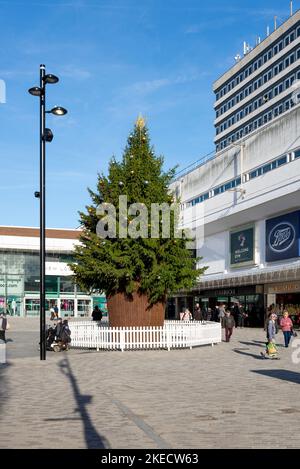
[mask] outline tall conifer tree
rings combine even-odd
[[[103,291],[108,298],[119,293],[129,297],[135,292],[146,296],[150,306],[160,302],[164,304],[168,295],[182,289],[189,289],[195,285],[197,279],[204,269],[196,269],[197,260],[186,247],[187,239],[185,235],[180,239],[174,236],[174,227],[177,221],[171,211],[170,238],[162,238],[163,220],[161,214],[159,220],[159,237],[151,238],[152,227],[151,220],[151,204],[166,204],[170,207],[174,199],[168,188],[176,170],[163,171],[163,158],[155,156],[153,148],[150,143],[149,134],[143,118],[139,117],[132,133],[129,135],[121,163],[114,158],[110,161],[108,175],[98,174],[97,191],[89,190],[91,201],[84,212],[80,212],[80,219],[83,230],[80,240],[81,244],[75,248],[75,263],[70,266],[74,272],[76,282],[89,291]],[[97,207],[104,202],[112,204],[116,209],[116,232],[112,238],[100,239],[97,233],[97,224],[106,214],[99,215]],[[137,216],[129,214],[127,219],[122,219],[119,210],[119,196],[127,196],[128,208],[131,204],[144,203],[148,210],[148,214],[138,222]],[[138,232],[142,228],[147,231],[148,237],[140,236],[133,240],[130,236],[121,239],[119,221],[124,229],[128,223],[128,229]]]

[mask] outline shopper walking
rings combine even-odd
[[[92,313],[92,317],[93,321],[101,321],[102,319],[102,312],[99,308],[98,305],[96,305]]]
[[[224,328],[225,309],[224,305],[222,303],[219,308],[218,318],[221,324],[222,328]]]
[[[276,338],[276,325],[277,315],[273,313],[272,313],[268,322],[267,327],[267,336],[266,351],[265,353],[261,352],[261,355],[265,358],[277,358],[277,350],[275,336]]]
[[[203,320],[202,311],[198,302],[195,306],[194,313],[194,320],[197,321],[201,321]]]
[[[280,321],[280,326],[282,330],[284,337],[285,347],[288,348],[290,341],[291,337],[293,334],[293,323],[289,315],[288,311],[285,310],[283,313],[283,316]]]
[[[59,310],[57,305],[55,305],[54,308],[54,314],[55,318],[57,318],[58,320],[59,316]]]
[[[223,319],[224,326],[225,330],[225,338],[226,342],[230,342],[230,338],[231,338],[233,331],[234,326],[235,328],[235,320],[234,318],[229,310],[228,310],[226,311],[225,312],[225,316]]]
[[[186,308],[182,316],[181,320],[184,321],[191,321],[193,319],[192,316],[192,315],[188,308]]]

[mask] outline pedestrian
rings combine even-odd
[[[102,312],[97,305],[96,305],[92,313],[92,317],[93,321],[101,321],[102,319]]]
[[[235,328],[235,320],[230,311],[228,310],[225,311],[225,316],[223,320],[225,331],[225,338],[226,342],[230,342],[230,338],[231,338],[233,331],[234,326]]]
[[[285,347],[288,348],[290,341],[291,337],[293,334],[293,322],[289,316],[289,314],[287,310],[284,310],[283,312],[283,316],[280,321],[280,326],[282,330],[284,337]]]
[[[261,352],[261,355],[265,358],[277,358],[277,352],[275,336],[276,336],[276,324],[277,316],[275,313],[271,313],[270,318],[267,325],[267,338],[266,349],[265,353]]]
[[[186,308],[182,316],[181,320],[184,321],[191,321],[193,319],[192,316],[192,315],[188,308]]]
[[[239,310],[238,303],[236,302],[234,302],[232,306],[232,314],[235,320],[235,327],[239,326],[238,325],[238,316]]]
[[[218,322],[219,320],[219,307],[220,306],[216,305],[213,311],[213,319],[211,319],[215,322]]]
[[[54,317],[58,319],[59,315],[58,317],[59,310],[57,305],[55,305],[54,308]]]
[[[244,326],[244,313],[242,307],[240,303],[237,303],[236,306],[237,317],[238,323],[238,327],[243,328]]]
[[[60,339],[62,328],[62,319],[60,318],[58,318],[57,323],[55,327],[55,336],[59,339]]]
[[[221,324],[222,328],[224,328],[225,309],[224,305],[222,303],[219,308],[218,318]]]
[[[6,315],[3,313],[1,313],[0,316],[0,340],[4,341],[6,344],[6,340],[5,336],[6,330],[8,330],[10,326],[9,325]]]
[[[66,319],[64,320],[63,320],[59,338],[60,338],[63,347],[67,349],[68,347],[68,345],[71,341],[71,331],[68,324],[68,320]]]
[[[54,320],[55,318],[55,314],[54,307],[51,307],[50,310],[50,320]]]
[[[205,305],[202,308],[202,313],[203,321],[207,321],[208,319],[208,311]]]
[[[194,315],[194,320],[197,321],[201,321],[201,323],[203,319],[202,312],[202,311],[198,302],[195,306]]]

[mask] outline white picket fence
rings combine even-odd
[[[91,321],[70,321],[69,324],[71,331],[72,347],[81,348],[89,348],[111,350],[136,350],[159,349],[166,349],[169,351],[174,348],[191,348],[197,346],[210,344],[213,345],[221,342],[221,327],[220,323],[209,322],[203,323],[196,321],[185,322],[181,321],[165,321],[164,327],[123,327],[119,328],[113,327],[109,327],[109,323],[103,323]]]

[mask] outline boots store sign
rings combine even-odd
[[[289,213],[266,221],[266,261],[269,262],[294,258],[299,257],[299,253],[300,211]]]

